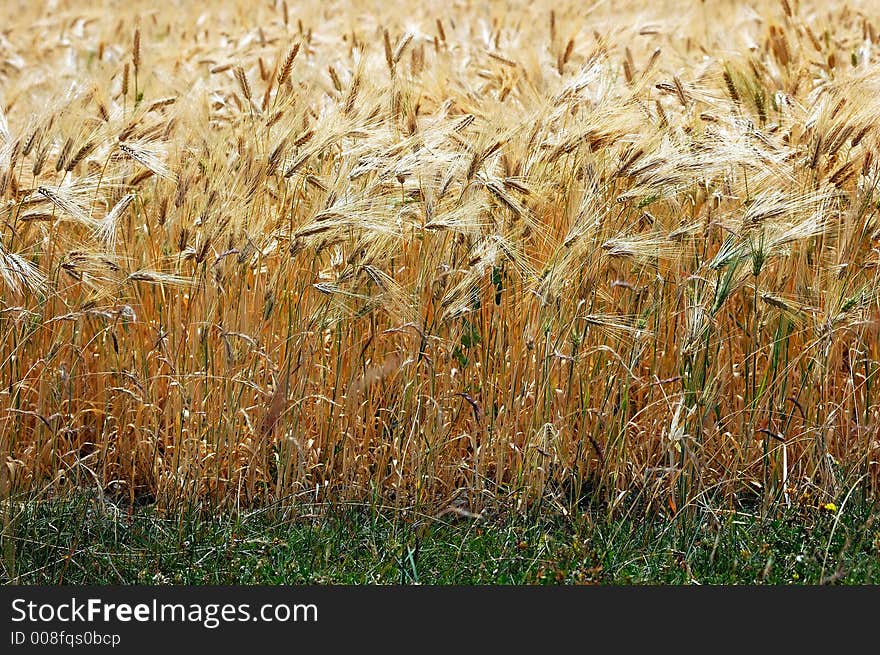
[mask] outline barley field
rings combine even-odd
[[[467,515],[498,505],[568,504],[599,496],[612,505],[634,493],[665,511],[693,503],[754,497],[782,503],[815,502],[878,483],[880,264],[880,69],[878,17],[868,2],[593,2],[224,2],[7,2],[0,44],[0,491],[86,487],[133,502],[170,504],[186,498],[248,506],[285,499],[423,503]]]

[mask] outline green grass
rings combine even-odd
[[[375,508],[271,509],[231,517],[193,511],[163,517],[150,507],[119,509],[83,495],[68,500],[16,501],[5,506],[0,574],[5,582],[24,584],[272,584],[341,583],[503,584],[578,583],[625,584],[750,583],[880,583],[880,531],[873,527],[873,506],[851,498],[841,511],[802,507],[767,517],[743,511],[696,511],[666,518],[618,517],[586,512],[577,516],[497,517],[486,520],[437,518]]]

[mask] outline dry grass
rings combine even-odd
[[[270,2],[151,9],[148,2],[92,3],[58,1],[41,8],[26,2],[6,13],[0,41],[0,449],[2,490],[51,483],[94,484],[130,497],[203,498],[247,504],[300,494],[337,499],[445,502],[466,513],[492,502],[519,503],[638,488],[672,506],[710,491],[728,499],[757,489],[787,501],[794,493],[838,493],[847,473],[876,480],[878,444],[878,214],[880,82],[877,22],[853,3],[761,2],[753,10],[731,3],[669,2],[644,10],[636,3],[423,3],[400,9],[357,0],[292,6]]]

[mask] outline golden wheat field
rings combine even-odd
[[[462,511],[602,495],[613,502],[634,489],[664,506],[751,494],[787,502],[841,492],[849,483],[876,484],[880,454],[878,379],[880,115],[879,21],[869,2],[616,2],[224,2],[55,2],[7,2],[0,39],[0,475],[2,492],[87,486],[133,500],[201,499],[250,505],[282,499],[379,500],[390,504],[451,503]]]

